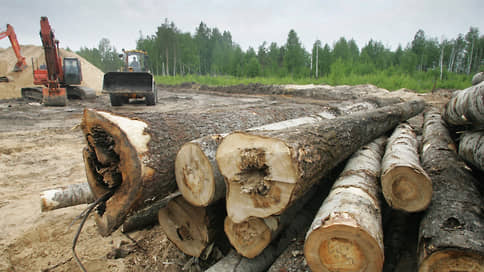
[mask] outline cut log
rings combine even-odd
[[[151,205],[145,208],[138,211],[133,215],[128,217],[124,222],[121,227],[121,232],[126,233],[142,229],[153,226],[153,225],[158,224],[158,216],[159,210],[163,208],[173,199],[182,195],[178,191],[171,194],[160,200],[158,200]]]
[[[314,195],[316,188],[311,190],[283,213],[279,216],[272,216],[265,218],[259,218],[253,217],[241,223],[235,223],[228,217],[225,218],[224,226],[225,232],[230,242],[239,254],[248,258],[253,258],[258,255],[278,236],[280,232],[290,224],[303,207]]]
[[[41,211],[44,212],[62,208],[67,207],[83,204],[87,204],[95,201],[94,197],[89,187],[88,183],[82,183],[78,184],[72,184],[65,186],[53,189],[48,190],[41,192],[40,196],[41,204]]]
[[[484,72],[478,72],[480,73],[476,73],[473,77],[471,83],[472,81],[472,85],[476,85],[484,81]]]
[[[99,197],[109,190],[115,190],[114,194],[106,203],[105,209],[99,210],[96,216],[96,222],[99,232],[103,235],[108,235],[118,228],[128,215],[168,195],[176,190],[176,185],[174,171],[174,162],[177,152],[181,145],[189,141],[203,136],[235,130],[250,128],[277,121],[299,117],[320,112],[329,106],[298,104],[278,104],[255,108],[242,108],[236,113],[215,109],[200,113],[182,113],[178,112],[160,113],[135,113],[125,116],[103,111],[91,109],[86,109],[83,116],[82,127],[88,144],[84,154],[86,173],[90,187],[95,197]]]
[[[217,148],[222,140],[228,134],[218,134],[200,138],[187,143],[180,148],[175,161],[175,172],[177,184],[180,191],[188,202],[196,206],[206,206],[225,197],[226,191],[226,186],[223,178],[217,165],[215,156]],[[338,111],[325,111],[314,115],[283,121],[249,129],[248,131],[252,131],[275,130],[279,128],[290,128],[305,124],[310,124],[319,122],[325,119],[332,119],[341,114],[347,114],[370,109],[374,109],[376,105],[366,102],[355,103],[355,104],[338,107]]]
[[[403,210],[409,212],[415,212],[424,210],[429,205],[432,195],[432,184],[430,179],[420,164],[417,137],[408,123],[401,123],[394,131],[387,143],[385,154],[382,160],[382,168],[381,183],[383,194],[387,203],[395,209]]]
[[[196,207],[190,204],[181,196],[179,196],[168,202],[167,206],[159,210],[158,219],[161,227],[169,239],[184,253],[191,256],[199,257],[210,244],[215,242],[215,239],[223,237],[223,219],[225,216],[225,206],[223,201],[207,207]]]
[[[471,132],[467,131],[461,135],[459,145],[459,156],[472,165],[476,167],[482,171],[484,171],[484,131]]]
[[[384,256],[383,238],[380,206],[378,198],[379,190],[378,178],[380,174],[380,161],[384,152],[385,138],[381,137],[364,146],[351,157],[339,178],[333,186],[330,193],[317,213],[307,234],[304,249],[304,253],[308,264],[313,271],[382,271]]]
[[[217,151],[216,158],[220,171],[225,178],[227,185],[227,213],[233,222],[240,223],[251,217],[266,217],[279,214],[305,193],[326,174],[339,163],[348,157],[362,146],[393,128],[399,123],[423,111],[424,101],[412,101],[354,114],[308,125],[304,125],[291,128],[268,131],[256,131],[248,133],[236,132],[225,137]]]
[[[474,184],[475,180],[462,161],[460,161],[455,151],[455,146],[439,113],[435,111],[430,111],[425,114],[422,153],[422,165],[432,179],[434,191],[431,204],[424,214],[420,225],[418,249],[419,272],[436,271],[484,271],[484,235],[483,202],[480,194]]]
[[[467,126],[471,125],[476,128],[484,128],[484,82],[482,82],[463,90],[455,92],[450,100],[446,105],[442,116],[446,122],[452,126]]]

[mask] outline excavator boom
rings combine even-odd
[[[25,70],[27,66],[25,59],[21,54],[20,46],[17,39],[15,32],[13,28],[10,24],[7,24],[7,30],[3,32],[0,32],[0,40],[6,37],[8,37],[10,41],[15,54],[17,58],[17,63],[15,64],[14,71],[17,72]]]

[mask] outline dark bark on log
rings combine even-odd
[[[410,125],[406,123],[401,123],[394,131],[388,141],[382,163],[381,186],[386,201],[391,207],[409,212],[415,212],[423,210],[429,205],[432,195],[432,184],[430,179],[421,166],[418,152],[419,146],[417,138]]]
[[[426,211],[420,224],[418,250],[419,254],[419,271],[423,272],[430,271],[484,271],[484,230],[483,201],[474,184],[473,176],[469,173],[464,163],[460,161],[456,153],[455,146],[439,113],[431,111],[425,114],[424,136],[421,156],[424,168],[432,179],[434,191],[431,204]]]
[[[206,206],[225,197],[226,191],[226,186],[222,175],[217,165],[215,156],[217,148],[223,139],[228,134],[218,134],[200,138],[187,143],[180,148],[175,161],[175,172],[177,184],[180,191],[188,202],[196,206]],[[349,105],[334,105],[339,110],[322,112],[318,114],[284,121],[250,129],[247,131],[253,131],[274,130],[282,127],[286,128],[298,126],[304,124],[316,123],[326,119],[332,119],[339,115],[344,115],[376,108],[373,104],[366,102],[362,102]]]
[[[58,188],[53,189],[44,191],[40,193],[41,205],[41,211],[44,212],[62,208],[67,207],[83,204],[87,204],[95,201],[94,197],[89,188],[88,183],[82,183],[80,184],[72,184]]]
[[[484,128],[484,82],[480,83],[463,90],[455,92],[450,100],[446,105],[442,117],[450,126],[469,126],[471,125],[475,128]]]
[[[180,196],[181,194],[180,192],[176,192],[169,195],[164,198],[153,203],[152,205],[138,211],[134,214],[126,219],[122,225],[120,230],[124,233],[127,233],[138,230],[153,226],[153,225],[158,224],[158,214],[160,209],[166,207],[167,203],[173,199]]]
[[[215,109],[200,113],[135,113],[125,116],[98,110],[86,109],[83,116],[82,126],[88,145],[84,153],[84,158],[89,185],[95,196],[99,197],[109,190],[115,190],[114,194],[106,203],[105,209],[100,209],[96,215],[96,221],[99,231],[103,235],[108,235],[118,228],[128,215],[175,191],[176,187],[174,172],[174,160],[179,147],[188,141],[207,135],[258,126],[269,123],[298,117],[316,113],[324,110],[330,106],[293,104],[278,104],[251,108],[238,109],[237,113]]]
[[[168,203],[167,206],[159,210],[158,217],[159,223],[169,240],[173,242],[181,251],[188,255],[196,257],[200,257],[204,251],[211,243],[215,243],[217,239],[221,240],[223,236],[223,220],[225,217],[225,206],[223,200],[208,207],[196,207],[188,203],[182,196],[178,196]]]
[[[380,162],[383,155],[386,138],[381,137],[364,146],[351,156],[340,176],[333,186],[330,193],[316,215],[307,234],[304,249],[304,254],[308,264],[313,271],[381,271],[383,266],[384,253],[380,203],[378,199],[379,192],[378,179],[381,168]]]
[[[469,163],[476,167],[482,171],[484,171],[484,131],[478,131],[476,132],[466,132],[461,135],[459,145],[459,156]]]
[[[315,124],[299,126],[294,128],[277,130],[245,133],[239,132],[233,133],[224,138],[217,151],[216,157],[219,168],[226,180],[227,185],[227,212],[233,222],[239,223],[251,217],[266,217],[276,214],[280,214],[340,162],[348,157],[362,146],[393,128],[399,123],[423,111],[424,101],[412,101],[324,121]]]

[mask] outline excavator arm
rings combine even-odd
[[[13,28],[10,24],[7,24],[7,30],[3,32],[0,32],[0,40],[4,38],[9,37],[12,47],[17,58],[17,62],[14,68],[14,72],[22,71],[27,67],[26,60],[25,62],[25,57],[22,56],[20,50],[20,46],[17,39],[15,32]]]

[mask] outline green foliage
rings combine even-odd
[[[123,65],[123,61],[119,57],[119,53],[117,52],[115,47],[110,45],[110,41],[106,38],[102,38],[99,43],[98,48],[94,48],[90,49],[85,47],[81,47],[76,53],[100,69],[104,72],[116,71]]]

